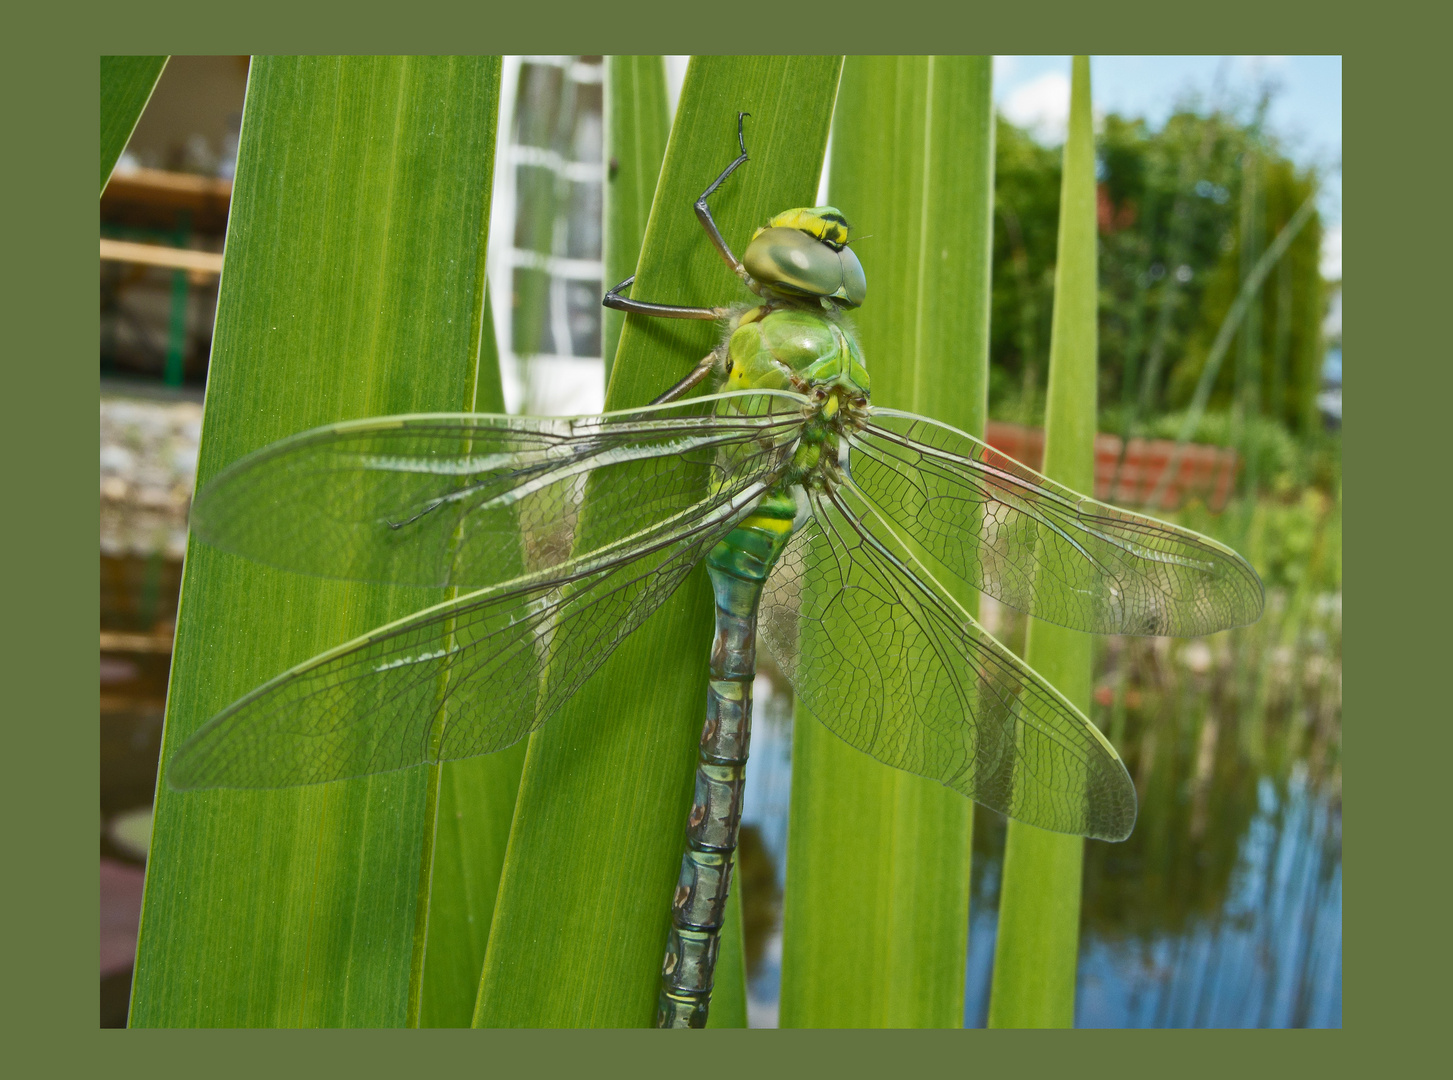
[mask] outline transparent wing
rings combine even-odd
[[[1017,609],[1053,623],[1088,632],[1196,636],[1256,621],[1264,605],[1262,583],[1252,567],[1232,549],[1197,533],[1092,500],[1046,478],[952,427],[908,413],[876,408],[866,429],[849,436],[852,480],[874,510],[950,574]]]
[[[561,563],[624,538],[689,507],[708,489],[730,496],[780,467],[801,429],[803,398],[787,392],[730,393],[600,416],[560,419],[471,414],[440,414],[375,418],[318,428],[276,443],[234,463],[203,488],[193,506],[191,524],[200,537],[218,547],[280,568],[334,578],[432,586],[485,587]],[[589,527],[580,519],[589,492]]]
[[[638,534],[552,568],[446,602],[376,630],[290,670],[225,709],[190,738],[169,765],[168,782],[175,788],[270,788],[312,784],[488,753],[504,748],[545,722],[583,683],[617,645],[672,593],[721,535],[745,515],[771,484],[760,482],[730,496],[714,495]]]
[[[769,580],[762,604],[760,630],[805,707],[836,735],[885,764],[932,778],[1008,816],[1054,831],[1118,840],[1130,834],[1137,812],[1134,786],[1114,748],[1074,706],[982,628],[936,584],[893,533],[851,489],[843,488],[811,496],[814,516],[792,540]]]

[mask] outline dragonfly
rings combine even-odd
[[[1080,710],[975,621],[956,598],[967,586],[1048,622],[1095,633],[1196,636],[1255,621],[1264,605],[1261,580],[1242,556],[1206,536],[1098,502],[1056,483],[943,422],[872,404],[866,359],[844,314],[865,302],[867,281],[843,214],[833,206],[787,209],[756,230],[739,260],[716,226],[707,200],[748,158],[739,114],[738,155],[693,204],[708,239],[754,299],[734,306],[682,307],[627,296],[633,277],[606,292],[605,306],[647,317],[712,319],[724,326],[719,345],[649,406],[576,418],[420,413],[339,423],[291,436],[232,463],[197,494],[190,526],[206,543],[290,571],[361,581],[452,587],[457,595],[295,665],[222,710],[183,744],[167,770],[172,788],[276,788],[323,783],[501,751],[544,724],[703,561],[716,605],[703,729],[658,998],[658,1027],[705,1026],[742,810],[758,631],[792,685],[800,707],[848,743],[887,765],[932,778],[1000,813],[1045,829],[1114,841],[1130,835],[1137,813],[1136,790],[1117,751]],[[710,377],[716,392],[689,396]]]

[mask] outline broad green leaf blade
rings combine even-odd
[[[1073,64],[1068,136],[1065,144],[1051,342],[1044,467],[1047,476],[1079,491],[1093,491],[1098,308],[1095,164],[1088,57],[1075,56]],[[1011,820],[1005,853],[989,1021],[991,1027],[1073,1027],[1083,838],[1048,832]],[[1091,640],[1089,635],[1031,619],[1024,660],[1084,712],[1089,712],[1091,692]]]
[[[420,1027],[468,1027],[472,1016],[527,744],[523,741],[501,752],[462,761],[444,763],[439,770],[427,928],[417,1022]],[[491,300],[486,290],[479,336],[478,365],[474,409],[486,413],[505,413],[505,408]],[[415,977],[421,968],[416,958]]]
[[[99,189],[103,192],[117,161],[124,150],[167,61],[168,56],[100,56],[100,176]]]
[[[528,742],[522,741],[505,751],[441,765],[426,950],[423,965],[422,999],[418,1019],[419,1027],[468,1027],[472,1016]]]
[[[558,715],[531,739],[474,1021],[477,1026],[650,1026],[653,1022],[669,913],[692,792],[696,748],[704,715],[712,608],[705,572],[699,567],[669,601],[629,639]],[[709,306],[746,298],[691,214],[692,202],[736,155],[736,113],[751,112],[745,133],[751,158],[711,202],[723,234],[740,252],[754,228],[783,208],[811,204],[820,171],[840,58],[695,57],[689,70],[656,193],[632,296],[660,302]],[[701,321],[645,320],[627,317],[607,398],[608,409],[643,404],[673,384],[716,344],[717,328]]]
[[[502,414],[506,412],[492,299],[487,289],[480,312],[480,323],[478,332],[477,371],[473,409],[478,412]]]
[[[603,258],[606,289],[635,273],[670,129],[664,59],[661,55],[607,57],[605,87],[606,169]],[[625,315],[621,311],[603,310],[603,352],[606,384],[608,388]]]
[[[199,474],[203,482],[228,463],[280,437],[327,422],[386,413],[467,409],[475,399],[499,71],[498,58],[258,59],[250,76],[209,381]],[[398,1026],[411,1017],[425,922],[418,896],[427,883],[434,771],[422,769],[295,790],[175,792],[166,787],[166,766],[182,741],[223,706],[285,668],[350,637],[443,598],[442,590],[387,588],[303,578],[243,561],[192,540],[186,562],[131,1014],[136,1026]]]
[[[923,413],[981,435],[986,411],[991,216],[993,181],[991,70],[989,57],[851,57],[846,62],[835,120],[830,199],[865,239],[856,247],[869,279],[868,300],[855,318],[872,381],[873,403]],[[792,800],[784,926],[781,1022],[783,1027],[962,1026],[973,803],[932,780],[887,767],[852,748],[799,708],[794,728]]]

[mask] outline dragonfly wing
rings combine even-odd
[[[808,711],[840,738],[885,764],[934,779],[1006,815],[1049,830],[1119,841],[1129,834],[1137,814],[1135,789],[1116,751],[1080,711],[977,624],[933,580],[896,537],[851,490],[841,489],[813,495],[813,519],[793,538],[766,588],[760,622],[762,633]]]
[[[192,510],[192,528],[206,541],[231,552],[284,569],[351,580],[475,588],[501,583],[613,543],[693,505],[705,491],[739,492],[782,467],[802,425],[801,397],[787,392],[758,392],[721,395],[600,416],[557,419],[476,414],[428,414],[367,419],[315,429],[270,445],[227,468],[201,490]],[[588,526],[580,517],[589,504]]]
[[[167,769],[173,788],[273,788],[319,783],[489,753],[509,746],[545,721],[576,691],[612,650],[673,592],[722,535],[749,512],[768,484],[728,498],[713,497],[642,535],[556,567],[451,600],[374,631],[293,668],[225,709],[188,740]]]
[[[1201,534],[1092,500],[1048,479],[957,429],[913,414],[877,409],[865,430],[850,435],[850,469],[854,484],[882,520],[891,522],[937,567],[1015,608],[1052,623],[1094,633],[1195,636],[1253,622],[1262,614],[1263,587],[1254,569],[1235,551]]]

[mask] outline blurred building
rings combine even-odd
[[[603,57],[507,56],[503,58],[500,112],[511,120],[500,124],[496,156],[488,261],[491,296],[508,410],[549,416],[599,412],[604,402],[604,368],[601,356],[603,165]]]

